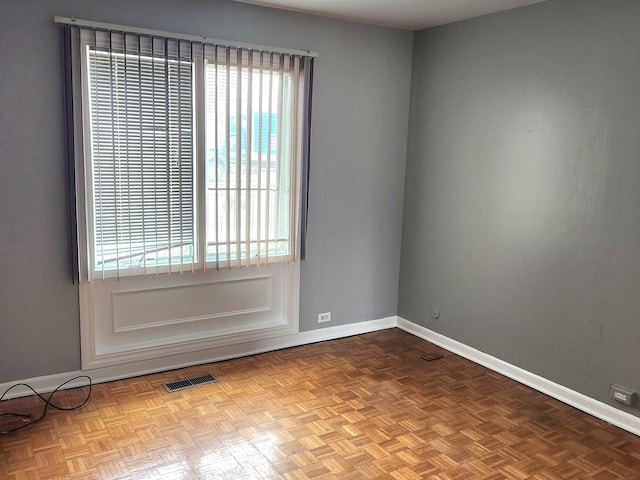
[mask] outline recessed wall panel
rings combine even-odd
[[[270,310],[271,300],[272,277],[266,276],[256,278],[219,282],[124,291],[116,291],[112,293],[113,328],[116,333],[185,323]]]

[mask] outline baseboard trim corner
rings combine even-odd
[[[580,393],[535,374],[522,369],[476,349],[398,316],[397,327],[405,331],[456,354],[545,394],[604,421],[636,435],[640,436],[640,418]]]
[[[28,384],[41,394],[53,391],[61,384],[76,376],[89,375],[94,383],[100,383],[201,364],[212,363],[265,352],[342,338],[396,327],[536,390],[635,435],[640,436],[640,418],[508,363],[401,317],[392,316],[379,319],[323,328],[259,341],[216,348],[215,351],[207,350],[130,364],[86,370],[80,370],[14,381],[0,384],[0,393],[18,383]],[[25,387],[17,387],[8,392],[4,399],[16,398],[34,393]],[[71,388],[86,385],[86,379],[81,378],[68,384],[64,388]]]

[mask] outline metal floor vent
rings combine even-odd
[[[201,385],[217,382],[216,378],[209,374],[205,375],[188,379],[174,381],[163,384],[166,390],[170,393]]]

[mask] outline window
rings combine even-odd
[[[242,265],[254,260],[258,262],[290,255],[293,236],[292,196],[295,165],[291,147],[291,126],[295,113],[291,111],[292,74],[289,70],[296,67],[289,57],[246,53],[243,59],[231,54],[236,65],[229,65],[225,57],[205,62],[206,102],[207,175],[206,258],[208,262],[229,261]],[[228,52],[223,50],[219,54],[227,57]]]
[[[78,36],[78,52],[81,74],[73,76],[75,99],[81,98],[81,123],[82,151],[77,165],[81,195],[80,222],[86,231],[80,243],[88,278],[93,278],[242,267],[294,260],[297,254],[301,196],[305,190],[302,159],[309,150],[305,145],[305,100],[311,68],[311,58],[293,53],[280,53],[143,34],[88,28],[74,28],[72,34]]]
[[[88,113],[85,124],[90,148],[86,154],[90,211],[92,263],[94,271],[112,271],[173,264],[192,263],[196,258],[194,174],[195,170],[194,142],[193,93],[193,70],[191,62],[167,59],[153,52],[125,54],[95,47],[86,47],[86,100]]]
[[[63,26],[66,126],[72,205],[71,222],[75,244],[74,279],[80,280],[79,295],[82,365],[84,369],[118,365],[134,369],[143,360],[171,369],[177,361],[200,361],[204,352],[223,346],[246,344],[298,332],[300,260],[303,256],[308,174],[310,100],[314,54],[297,51],[276,52],[266,47],[234,46],[176,34],[139,29],[134,33],[127,27],[56,17]]]

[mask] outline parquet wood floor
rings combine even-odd
[[[96,385],[89,403],[77,412],[50,411],[44,421],[14,433],[0,436],[0,479],[277,479],[487,479],[640,479],[640,438],[608,424],[395,328],[373,333],[180,370]],[[161,387],[164,382],[206,374],[215,374],[219,382],[169,394]],[[1,402],[0,411],[36,409],[34,397]],[[63,391],[57,401],[72,403],[83,396],[82,389]],[[444,354],[443,359],[428,362],[419,357],[427,351]]]

